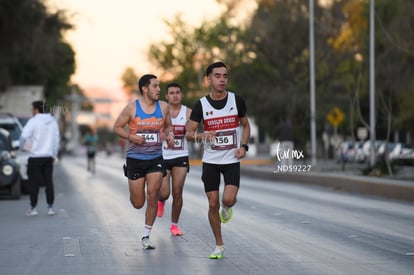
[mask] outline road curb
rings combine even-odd
[[[313,172],[293,173],[274,173],[271,168],[265,169],[259,169],[256,167],[242,166],[241,172],[242,174],[250,177],[276,181],[292,182],[300,184],[320,186],[354,193],[407,201],[414,201],[414,183],[406,181],[396,180],[391,180],[380,178],[376,178],[361,176],[335,174],[331,173],[317,173]]]

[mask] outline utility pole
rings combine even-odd
[[[81,100],[80,96],[77,94],[75,86],[72,86],[70,98],[71,106],[71,130],[72,134],[71,139],[71,145],[72,153],[76,155],[78,151],[79,141],[79,130],[77,122],[77,118],[80,110],[80,106]]]
[[[70,143],[72,152],[76,155],[78,153],[80,133],[79,132],[78,117],[81,113],[81,106],[82,102],[86,102],[103,103],[110,104],[117,101],[109,98],[88,98],[78,94],[76,86],[72,86],[70,96],[65,98],[71,103],[71,141]],[[100,115],[96,113],[92,113],[97,117]]]
[[[375,31],[374,18],[375,18],[374,14],[375,0],[370,0],[370,139],[371,143],[370,158],[370,167],[374,167],[376,163],[375,148],[376,133],[375,130],[376,127],[375,122]]]
[[[309,28],[310,50],[310,107],[311,139],[311,163],[314,167],[316,164],[316,133],[315,110],[315,73],[314,50],[314,0],[309,0]]]

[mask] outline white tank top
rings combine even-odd
[[[185,138],[186,130],[185,126],[187,121],[187,106],[182,105],[179,113],[176,118],[171,118],[173,128],[174,138],[174,145],[172,148],[168,148],[164,143],[163,150],[163,159],[172,159],[180,157],[189,156],[187,140]]]
[[[217,164],[225,164],[236,163],[240,161],[236,156],[236,151],[239,146],[240,140],[240,125],[235,97],[234,93],[228,91],[227,102],[225,107],[219,110],[215,109],[208,101],[206,97],[200,99],[202,106],[204,126],[204,132],[212,131],[216,131],[216,140],[212,143],[204,142],[204,152],[202,161],[206,163]]]

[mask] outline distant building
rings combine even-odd
[[[11,113],[18,117],[32,117],[31,103],[36,100],[44,100],[44,90],[43,86],[11,86],[5,91],[0,93],[0,112],[4,112]]]

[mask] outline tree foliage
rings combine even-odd
[[[260,128],[271,136],[275,136],[274,130],[281,116],[286,116],[296,124],[295,129],[302,129],[307,126],[300,123],[306,121],[307,116],[302,116],[309,113],[308,88],[309,63],[308,38],[307,32],[308,28],[307,10],[303,1],[258,1],[258,7],[244,35],[245,55],[254,57],[250,61],[244,62],[232,73],[237,91],[244,96],[249,106],[250,114],[254,116]],[[299,113],[302,119],[294,119]]]
[[[121,79],[123,84],[123,88],[128,98],[130,98],[135,94],[138,92],[138,81],[139,79],[136,73],[133,68],[129,67],[127,67],[124,71],[121,77]]]
[[[220,0],[227,5],[227,10],[219,17],[202,23],[200,27],[190,28],[178,16],[174,21],[166,22],[171,31],[169,39],[152,45],[149,58],[172,79],[180,81],[195,101],[207,88],[199,76],[209,63],[218,60],[226,62],[230,68],[229,88],[242,95],[247,101],[249,115],[254,117],[262,132],[275,138],[274,129],[281,116],[287,116],[294,123],[296,142],[302,147],[310,139],[305,133],[309,133],[310,116],[309,81],[309,12],[308,1],[298,0],[256,0],[257,7],[250,21],[241,27],[233,24],[231,14],[242,2],[230,0]],[[327,6],[315,6],[316,113],[318,137],[323,130],[332,130],[326,119],[327,114],[335,105],[345,113],[345,122],[340,125],[340,132],[345,135],[354,135],[356,127],[363,126],[369,116],[369,0],[338,0]],[[375,12],[376,14],[375,51],[376,106],[380,106],[377,118],[377,132],[380,139],[384,138],[388,123],[386,119],[392,112],[393,128],[413,132],[414,108],[408,108],[414,99],[412,76],[414,72],[413,52],[414,46],[414,2],[401,0],[376,0]]]
[[[190,106],[202,95],[206,92],[207,88],[204,78],[205,69],[211,61],[222,60],[234,67],[240,63],[241,43],[237,39],[240,29],[229,25],[227,17],[221,17],[215,20],[208,21],[204,21],[200,27],[194,28],[188,27],[179,14],[171,21],[165,21],[170,30],[170,36],[171,40],[166,40],[151,44],[149,48],[149,58],[155,66],[165,72],[162,78],[173,79],[181,84],[186,95],[182,102]]]
[[[377,0],[376,3],[376,66],[376,84],[378,88],[379,97],[384,99],[391,108],[392,124],[392,129],[408,129],[414,137],[414,108],[407,108],[406,103],[414,101],[413,85],[414,63],[414,3],[410,1],[396,0],[398,1],[382,0]],[[379,128],[383,128],[386,121],[387,113],[382,107],[378,115],[378,120]]]
[[[44,85],[47,99],[53,102],[62,98],[64,94],[68,92],[68,82],[75,69],[75,65],[74,52],[71,46],[63,40],[63,32],[73,28],[66,17],[65,13],[62,9],[55,12],[50,12],[45,5],[42,0],[2,0],[0,3],[0,40],[2,41],[0,45],[0,90],[3,90],[10,85]]]

